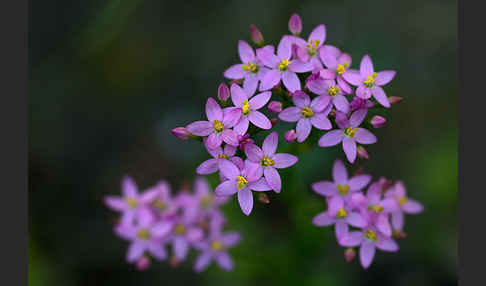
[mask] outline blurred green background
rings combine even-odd
[[[458,84],[456,72],[457,58],[456,1],[390,1],[386,0],[364,1],[281,1],[172,1],[142,0],[70,1],[51,0],[30,2],[29,37],[29,286],[72,285],[297,285],[457,285],[457,114]],[[195,167],[209,156],[200,143],[177,140],[170,133],[170,129],[203,118],[205,98],[215,95],[224,70],[238,61],[237,40],[249,40],[249,24],[257,24],[268,43],[277,44],[282,34],[288,33],[287,22],[294,11],[303,17],[305,38],[317,24],[324,23],[327,28],[327,42],[351,53],[354,68],[365,53],[370,54],[377,70],[394,68],[399,73],[386,90],[388,94],[406,98],[403,102],[384,113],[390,122],[386,128],[374,130],[380,141],[368,148],[372,159],[358,164],[376,179],[382,175],[392,179],[403,179],[410,195],[425,204],[425,212],[418,216],[408,216],[405,228],[408,238],[400,242],[401,250],[396,254],[378,252],[371,268],[364,271],[355,260],[349,264],[343,260],[343,248],[337,246],[332,228],[316,228],[310,222],[313,216],[326,208],[324,200],[309,189],[312,182],[330,178],[332,162],[337,158],[344,159],[344,153],[338,148],[314,148],[301,155],[298,166],[282,171],[284,187],[280,196],[271,195],[269,206],[257,203],[250,217],[242,215],[235,199],[224,207],[231,229],[242,231],[244,239],[232,252],[236,267],[234,272],[226,273],[213,265],[204,273],[196,274],[192,271],[194,251],[190,259],[174,270],[166,262],[154,264],[147,272],[138,272],[124,261],[127,243],[112,234],[112,223],[116,216],[103,205],[103,195],[119,193],[121,176],[132,175],[142,189],[165,177],[175,186],[193,181]],[[291,126],[279,123],[279,129],[284,130]]]

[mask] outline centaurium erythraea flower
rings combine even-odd
[[[261,148],[253,144],[249,145],[245,148],[245,152],[248,158],[251,162],[256,163],[263,173],[266,181],[271,188],[278,194],[281,190],[281,178],[277,170],[277,169],[289,167],[297,163],[298,159],[296,156],[285,153],[276,153],[278,142],[278,135],[276,131],[274,131],[265,138]]]
[[[319,74],[323,79],[336,80],[338,86],[343,94],[350,94],[354,91],[352,89],[346,81],[343,75],[347,73],[352,62],[352,59],[350,55],[346,53],[342,53],[339,49],[333,46],[329,45],[323,45],[319,50],[319,55],[321,60],[328,69],[323,69],[319,71]]]
[[[156,214],[162,216],[160,217],[165,217],[173,215],[177,210],[177,206],[173,202],[170,191],[170,186],[168,182],[164,180],[158,182],[155,186],[148,189],[145,193],[150,200],[148,203],[151,208]]]
[[[231,129],[238,121],[241,115],[241,110],[237,109],[233,109],[228,112],[223,112],[223,110],[217,102],[212,98],[208,98],[206,105],[206,115],[209,121],[197,121],[190,124],[185,128],[191,133],[198,136],[207,137],[207,145],[209,149],[214,149],[220,146],[223,141],[229,145],[238,146],[237,133]]]
[[[301,65],[306,67],[308,72],[312,70],[317,71],[323,68],[322,64],[319,58],[319,51],[325,40],[326,36],[326,29],[324,24],[320,24],[314,29],[309,36],[307,41],[301,38],[296,36],[292,36],[294,51],[298,60],[301,61]]]
[[[227,69],[224,73],[224,77],[231,79],[244,79],[243,88],[248,95],[253,95],[257,89],[258,83],[269,69],[263,66],[257,58],[253,49],[247,42],[240,40],[238,43],[238,48],[239,56],[242,62],[241,64],[236,64]]]
[[[240,135],[244,135],[248,129],[250,122],[256,126],[263,129],[270,129],[272,125],[269,119],[262,113],[258,109],[262,108],[269,100],[271,96],[271,92],[269,91],[263,92],[252,97],[247,94],[240,86],[235,83],[231,85],[231,96],[233,103],[236,106],[228,108],[230,111],[235,110],[239,110],[241,115],[234,127],[235,132]]]
[[[340,129],[332,130],[326,133],[319,139],[318,144],[321,147],[328,147],[336,145],[342,142],[342,146],[347,158],[350,163],[354,163],[357,153],[356,148],[356,142],[362,144],[371,144],[376,143],[377,139],[371,132],[366,129],[358,127],[366,117],[367,109],[360,109],[351,114],[349,119],[345,116],[338,120],[338,115],[336,115],[336,123]]]
[[[395,211],[391,213],[391,223],[393,228],[397,230],[403,230],[404,220],[404,214],[417,214],[423,212],[423,205],[417,201],[409,198],[406,193],[405,187],[402,181],[397,181],[392,188],[385,193],[385,198],[392,198],[396,200],[399,204],[399,210]]]
[[[332,128],[331,123],[327,117],[331,109],[328,106],[330,101],[330,97],[319,96],[311,100],[307,94],[301,91],[296,91],[292,97],[292,101],[296,106],[288,107],[279,113],[279,118],[284,121],[289,122],[293,122],[297,121],[296,132],[298,142],[303,142],[309,135],[313,126],[318,129],[324,130],[328,130]]]
[[[214,149],[209,149],[211,148],[206,147],[208,152],[213,158],[207,160],[201,163],[196,169],[196,173],[202,175],[210,174],[215,172],[219,170],[220,163],[224,160],[231,160],[234,156],[236,152],[237,147],[226,144],[224,148],[220,146]]]
[[[228,197],[214,196],[212,191],[206,179],[202,177],[196,177],[194,184],[194,195],[195,199],[199,200],[199,207],[202,213],[214,211],[221,205],[228,201]]]
[[[266,182],[265,178],[262,178],[262,172],[258,165],[259,164],[252,163],[247,160],[243,169],[241,170],[233,163],[229,161],[222,162],[221,167],[221,172],[227,180],[218,185],[215,190],[215,194],[219,196],[229,196],[237,194],[239,204],[244,214],[248,216],[251,212],[253,207],[253,196],[251,191],[268,191],[272,189]]]
[[[335,106],[337,110],[347,114],[349,111],[349,102],[343,94],[342,90],[336,83],[335,79],[324,79],[317,74],[309,76],[309,77],[306,81],[306,87],[312,92],[323,97],[329,97],[330,102]]]
[[[390,107],[390,103],[382,87],[384,85],[390,82],[395,76],[396,72],[392,70],[386,70],[378,72],[375,72],[371,58],[366,54],[362,59],[360,65],[360,70],[350,70],[343,75],[344,79],[352,85],[357,86],[356,92],[356,96],[366,99],[371,97],[371,94],[383,107]]]

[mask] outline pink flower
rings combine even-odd
[[[279,115],[280,119],[287,122],[297,122],[296,131],[298,142],[303,142],[309,135],[313,126],[318,129],[324,130],[328,130],[332,128],[332,126],[327,116],[331,109],[328,105],[330,101],[330,97],[318,96],[311,101],[309,96],[305,93],[301,91],[296,91],[292,97],[292,100],[295,106],[284,109]]]
[[[371,58],[366,54],[362,59],[360,65],[360,70],[350,70],[343,75],[344,79],[351,84],[358,87],[356,91],[356,95],[364,99],[368,99],[372,95],[379,103],[385,107],[390,107],[390,103],[382,87],[384,85],[390,82],[395,76],[396,72],[392,70],[387,70],[379,72],[375,72]]]
[[[215,190],[215,194],[219,196],[229,196],[237,194],[239,204],[244,214],[248,216],[251,212],[253,207],[253,198],[251,190],[258,191],[269,191],[271,189],[264,178],[262,178],[262,172],[258,165],[250,162],[246,161],[244,167],[241,171],[235,164],[227,160],[221,163],[221,172],[227,180],[218,185]]]
[[[277,169],[289,167],[297,163],[298,159],[296,156],[284,153],[276,153],[278,142],[278,135],[276,131],[274,131],[267,136],[264,141],[261,149],[254,144],[249,145],[245,148],[245,152],[249,160],[257,165],[260,170],[257,172],[263,172],[267,184],[278,194],[281,190],[281,178],[277,170]]]
[[[391,213],[391,222],[394,229],[399,230],[403,230],[404,220],[404,213],[409,214],[417,214],[423,212],[423,206],[418,201],[408,198],[407,196],[405,187],[401,181],[397,181],[390,191],[385,192],[385,197],[394,199],[398,202],[399,210]]]
[[[311,33],[306,41],[299,37],[294,36],[292,38],[294,46],[294,51],[297,58],[300,62],[299,64],[306,68],[306,71],[310,71],[312,70],[316,71],[322,69],[322,64],[319,58],[319,51],[325,40],[326,36],[326,30],[325,25],[321,24],[316,27]]]
[[[238,144],[237,136],[236,132],[230,129],[237,123],[241,115],[241,110],[237,109],[233,109],[228,112],[223,112],[219,104],[212,98],[208,98],[206,105],[206,115],[209,121],[197,121],[190,124],[185,128],[192,134],[199,136],[207,137],[207,145],[209,149],[214,149],[220,146],[223,141],[230,145],[237,146]]]
[[[323,79],[322,77],[318,76],[311,75],[306,81],[306,87],[312,92],[316,94],[329,99],[331,103],[335,106],[337,110],[347,114],[349,111],[349,103],[344,94],[342,89],[336,84],[335,80],[331,79]]]
[[[240,40],[238,43],[238,48],[239,56],[242,62],[241,64],[237,64],[232,66],[225,71],[224,74],[225,77],[231,79],[244,79],[243,85],[243,89],[249,94],[253,95],[257,89],[258,83],[263,77],[268,70],[268,68],[263,67],[261,63],[257,58],[253,49],[247,42]]]
[[[343,200],[339,200],[339,202],[337,203],[330,204],[327,211],[322,212],[315,216],[312,221],[313,224],[321,227],[326,226],[335,225],[335,229],[336,237],[338,240],[342,238],[348,234],[348,225],[359,228],[364,227],[369,223],[366,220],[359,212],[353,211],[350,207],[345,204]]]
[[[336,123],[340,129],[332,130],[326,133],[319,139],[318,144],[321,147],[328,147],[336,145],[342,142],[343,149],[349,162],[354,163],[357,153],[356,146],[356,142],[363,144],[372,144],[377,141],[376,137],[366,129],[358,127],[366,117],[367,109],[360,109],[351,114],[349,121],[346,116],[337,112],[336,117]]]
[[[225,160],[232,160],[236,152],[236,147],[229,145],[225,145],[223,149],[221,146],[214,149],[207,148],[207,150],[213,158],[205,161],[198,166],[196,170],[196,174],[204,175],[213,173],[219,170],[221,162]]]
[[[342,53],[339,49],[333,46],[329,45],[323,45],[319,50],[319,55],[321,60],[327,69],[320,70],[319,75],[324,79],[333,80],[337,80],[337,85],[341,90],[343,94],[350,94],[354,91],[352,89],[343,77],[343,75],[347,73],[352,62],[352,59],[350,55],[346,53]]]
[[[228,108],[229,112],[227,113],[233,112],[233,110],[238,110],[241,115],[236,123],[234,127],[235,132],[240,135],[244,135],[248,129],[250,122],[256,126],[263,129],[270,129],[272,125],[269,119],[262,113],[258,109],[262,108],[269,100],[272,94],[269,91],[258,94],[250,99],[244,91],[240,86],[236,84],[231,84],[231,96],[233,103],[236,107]]]
[[[291,143],[295,141],[297,137],[297,135],[294,129],[293,129],[286,131],[284,136],[285,140],[287,143]]]

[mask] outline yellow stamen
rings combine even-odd
[[[292,63],[288,60],[290,59],[284,59],[284,61],[283,59],[279,65],[278,64],[279,71],[281,71],[282,72],[287,70],[289,65]]]
[[[237,176],[237,188],[240,190],[244,188],[248,183],[247,179],[245,177],[241,176]]]
[[[345,129],[344,133],[351,138],[353,138],[357,130],[357,128],[356,128],[349,127]]]
[[[328,93],[330,96],[334,96],[337,95],[340,91],[340,89],[334,86],[332,86],[328,89]]]
[[[214,131],[218,133],[223,131],[224,130],[224,126],[222,122],[218,120],[214,120],[213,125]]]
[[[338,218],[345,218],[347,216],[347,212],[342,208],[340,208],[337,213],[336,216]]]
[[[400,203],[403,207],[404,203],[409,199],[405,196],[398,198],[399,203]]]
[[[350,65],[349,64],[348,62],[344,62],[343,64],[338,64],[337,69],[336,67],[336,72],[340,75],[341,75],[346,72],[346,68]]]
[[[151,204],[154,206],[154,207],[162,211],[167,209],[167,204],[162,201],[163,200],[158,199],[156,200]]]
[[[369,88],[373,87],[375,83],[375,78],[377,77],[377,73],[375,72],[370,76],[369,74],[367,77],[368,79],[364,81],[363,82],[364,85]]]
[[[248,100],[244,100],[243,103],[242,110],[242,114],[246,116],[247,115],[250,113],[250,105]]]
[[[319,45],[320,41],[318,40],[312,40],[308,43],[307,44],[307,50],[309,54],[309,55],[314,56]]]
[[[221,242],[217,241],[213,241],[210,246],[213,251],[219,251],[223,249],[224,247],[224,246]]]
[[[135,198],[131,197],[126,197],[125,200],[126,203],[128,204],[129,208],[133,209],[137,207],[138,206],[138,202]]]
[[[244,63],[241,68],[245,71],[249,71],[253,73],[257,73],[258,71],[258,67],[257,65],[250,62],[249,62],[245,65]]]
[[[174,229],[174,233],[179,235],[183,235],[186,231],[186,230],[185,226],[184,226],[180,224],[178,224]]]
[[[350,187],[348,185],[344,185],[338,184],[337,187],[339,194],[344,195],[348,194],[349,190]]]
[[[370,230],[367,230],[364,235],[365,239],[370,240],[373,242],[376,242],[378,239],[374,231]]]
[[[261,161],[261,165],[264,166],[272,166],[276,163],[275,162],[272,158],[270,158],[265,155]]]
[[[219,154],[218,157],[220,159],[229,159],[229,157],[225,154]]]
[[[148,229],[143,228],[139,230],[136,235],[138,239],[146,240],[150,239],[151,235]]]
[[[200,204],[202,208],[206,208],[210,206],[212,201],[212,199],[211,195],[207,195],[203,197],[202,196],[200,203]]]
[[[368,209],[374,211],[378,213],[380,213],[385,209],[380,205],[371,205],[373,206],[369,206]]]
[[[303,117],[308,118],[312,117],[314,113],[313,114],[313,110],[309,107],[305,107],[304,109],[300,110],[300,114],[301,113]]]

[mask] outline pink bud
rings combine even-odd
[[[297,13],[295,13],[290,17],[288,25],[290,32],[296,36],[299,35],[302,30],[302,21],[300,17]]]
[[[344,253],[345,260],[346,262],[350,262],[355,258],[356,254],[355,250],[352,248],[347,248]]]
[[[367,151],[363,146],[359,145],[357,148],[357,153],[358,157],[364,159],[368,160],[369,159],[369,155]]]
[[[273,113],[280,113],[282,110],[282,103],[278,101],[271,101],[268,106],[268,110]]]
[[[136,262],[136,266],[139,271],[143,271],[149,268],[151,264],[149,257],[145,256],[143,256]]]
[[[246,144],[252,144],[254,141],[250,138],[250,134],[249,134],[242,135],[238,135],[239,147],[243,152],[245,149]]]
[[[265,193],[261,192],[260,191],[258,198],[259,202],[266,204],[270,203],[270,201],[268,197]]]
[[[187,128],[182,127],[178,127],[171,130],[172,134],[178,138],[181,139],[185,140],[189,138],[190,134],[186,129]]]
[[[251,24],[250,27],[250,31],[251,37],[254,43],[260,46],[262,46],[264,42],[264,39],[262,34],[259,30],[255,25]]]
[[[400,230],[393,230],[392,234],[395,239],[405,239],[407,237],[406,233]]]
[[[404,99],[401,97],[395,96],[391,96],[389,97],[388,98],[388,99],[391,105],[397,104],[401,102]]]
[[[373,127],[376,128],[380,128],[386,125],[386,119],[383,117],[378,115],[374,115],[376,116],[373,116],[370,122]]]
[[[218,88],[218,99],[224,102],[225,101],[229,98],[230,94],[229,88],[228,87],[225,83],[221,83]]]
[[[295,131],[296,130],[291,129],[286,132],[285,133],[284,137],[286,142],[289,143],[291,143],[295,141],[297,137],[297,135]]]
[[[278,121],[278,118],[271,118],[270,121],[272,125],[273,128],[277,123]]]

